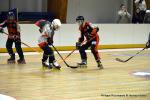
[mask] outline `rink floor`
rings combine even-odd
[[[19,100],[150,100],[150,50],[146,50],[134,58],[127,62],[123,63],[115,61],[115,58],[126,59],[138,52],[138,51],[142,49],[127,50],[106,50],[99,51],[102,59],[102,63],[105,69],[101,70],[98,70],[96,63],[92,54],[88,51],[88,68],[81,68],[73,69],[69,68],[62,62],[60,63],[62,67],[60,71],[55,69],[49,70],[43,70],[41,64],[41,59],[42,55],[34,53],[25,53],[25,56],[27,64],[23,65],[14,64],[9,66],[6,62],[8,58],[8,54],[0,54],[0,94],[11,96]],[[72,65],[76,65],[77,62],[80,62],[80,57],[78,52],[71,55],[67,60],[68,64]],[[65,52],[60,54],[64,57],[69,53]],[[56,58],[61,61],[57,54],[55,54]]]

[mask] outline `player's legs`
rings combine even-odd
[[[42,47],[43,52],[44,51],[43,55],[42,62],[43,67],[46,67],[50,69],[53,67],[51,66],[50,65],[46,63],[48,58],[49,58],[50,54],[49,53],[49,49],[48,45],[46,45]]]
[[[97,37],[96,39],[92,41],[91,46],[91,52],[92,52],[97,63],[97,66],[101,69],[103,69],[103,65],[101,64],[100,57],[98,50],[99,38]]]
[[[16,61],[20,64],[25,64],[26,63],[24,57],[23,52],[21,46],[21,42],[20,41],[22,40],[18,39],[17,42],[15,39],[15,47],[17,52],[19,56],[19,60]]]
[[[82,61],[80,61],[82,62],[77,64],[82,66],[83,65],[84,66],[85,65],[86,67],[87,63],[87,55],[85,51],[86,50],[87,50],[90,45],[90,43],[85,43],[87,44],[82,45],[79,49],[80,56]]]
[[[49,63],[53,66],[58,69],[62,68],[61,67],[57,62],[55,59],[54,52],[52,48],[50,46],[49,48],[49,55],[50,53],[49,59]]]
[[[54,55],[54,53],[52,49],[52,48],[47,45],[46,45],[42,48],[44,52],[43,56],[42,63],[44,67],[47,67],[51,69],[53,66],[60,69],[60,65],[56,62]],[[46,62],[49,57],[49,65],[46,64]]]
[[[15,63],[15,53],[14,53],[12,48],[13,42],[13,40],[8,38],[6,44],[6,48],[10,56],[11,57],[7,60],[8,62],[9,63]]]

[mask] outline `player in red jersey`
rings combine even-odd
[[[91,47],[91,51],[93,54],[97,63],[98,68],[103,69],[103,65],[101,64],[100,57],[98,52],[99,36],[97,32],[99,31],[99,28],[97,27],[92,26],[92,24],[88,22],[86,22],[84,21],[84,17],[82,16],[78,16],[76,19],[76,21],[79,25],[79,29],[81,33],[81,35],[77,43],[76,44],[76,48],[79,50],[82,62],[77,64],[80,66],[87,66],[87,55],[85,51],[87,49],[90,47]],[[86,38],[87,42],[85,44],[81,45],[85,38]]]
[[[20,30],[20,27],[18,23],[15,19],[15,16],[13,12],[8,12],[7,19],[8,20],[6,20],[1,24],[0,25],[0,32],[3,33],[3,28],[7,27],[8,31],[9,35],[8,33],[8,38],[6,43],[6,47],[8,52],[10,56],[9,60],[8,58],[8,63],[15,63],[15,53],[13,51],[12,47],[13,43],[15,43],[15,47],[20,59],[16,61],[19,63],[17,64],[24,64],[26,63],[24,57],[23,52],[21,46]]]

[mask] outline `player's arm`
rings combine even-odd
[[[41,28],[41,32],[40,32],[43,37],[48,38],[50,33],[50,29],[48,25],[45,25],[45,26]]]
[[[52,32],[48,34],[51,36],[48,36],[47,41],[49,45],[52,45],[53,43],[54,31],[50,31]]]
[[[97,26],[95,26],[91,24],[89,24],[89,27],[91,31],[91,37],[95,36],[96,35],[97,35],[98,30],[99,32],[99,27]]]
[[[99,30],[99,27],[94,27],[91,33],[91,36],[95,36]]]
[[[5,28],[7,25],[6,19],[5,21],[0,24],[0,27]]]
[[[84,40],[84,36],[81,30],[81,33],[79,34],[81,34],[78,40],[78,42],[76,42],[76,49],[80,49],[81,45],[81,44]]]
[[[6,26],[6,21],[4,21],[4,22],[0,24],[0,33],[4,33],[3,27],[4,29],[7,25]]]
[[[84,36],[82,32],[79,34],[81,34],[78,40],[78,42],[82,43],[84,40]]]
[[[51,30],[49,26],[49,24],[46,24],[43,28],[42,36],[48,39],[47,40],[47,41],[49,45],[52,45],[53,44],[54,30]]]

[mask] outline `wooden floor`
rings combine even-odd
[[[88,68],[82,68],[74,69],[68,68],[61,62],[62,68],[60,71],[56,70],[43,70],[41,64],[41,55],[29,55],[25,56],[27,64],[25,65],[20,65],[16,64],[14,65],[10,65],[6,64],[6,59],[7,61],[8,56],[0,56],[0,94],[8,95],[14,97],[18,100],[150,100],[150,77],[141,77],[132,75],[133,72],[144,71],[150,72],[150,50],[148,50],[126,63],[122,63],[115,61],[115,58],[118,57],[122,59],[126,59],[136,53],[138,51],[119,51],[105,52],[101,53],[102,61],[105,69],[99,71],[91,53],[88,53]],[[79,54],[74,54],[66,61],[70,64],[74,64],[80,60]],[[55,58],[59,59],[57,53]],[[62,54],[64,56],[68,54]]]

